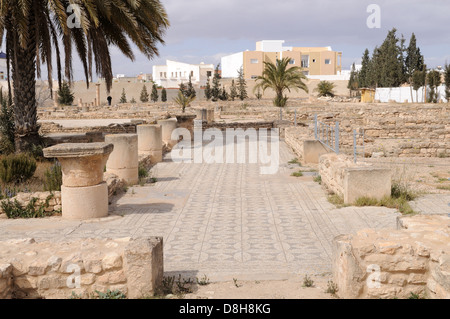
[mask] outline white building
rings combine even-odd
[[[181,83],[187,83],[189,80],[189,76],[191,76],[191,80],[194,85],[205,86],[208,78],[214,74],[214,64],[190,64],[168,60],[167,60],[165,65],[161,65],[153,66],[153,81],[158,85],[165,88],[178,88]]]
[[[6,53],[2,52],[0,52],[0,81],[7,80],[7,64]]]

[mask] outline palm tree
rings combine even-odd
[[[172,100],[182,108],[182,112],[185,113],[185,108],[189,106],[195,99],[195,96],[187,96],[182,93],[182,91],[178,91],[178,93],[177,97],[176,97]]]
[[[129,40],[149,59],[159,54],[157,45],[165,43],[162,38],[169,24],[166,12],[159,0],[143,0],[139,1],[121,0],[29,0],[25,1],[9,0],[0,0],[0,46],[5,38],[6,44],[8,79],[10,79],[9,70],[11,66],[14,95],[13,107],[15,116],[16,134],[15,142],[17,151],[25,150],[31,145],[39,142],[35,91],[36,77],[41,77],[41,64],[47,64],[49,86],[52,91],[53,53],[55,51],[58,81],[61,88],[63,68],[65,78],[70,84],[72,80],[72,55],[74,48],[82,61],[86,83],[92,78],[93,57],[94,58],[96,74],[105,79],[108,94],[112,85],[112,72],[110,48],[115,46],[127,57],[134,61],[134,55]],[[70,9],[75,4],[80,15],[70,14]],[[64,67],[61,62],[62,51],[65,57]],[[7,85],[11,94],[11,83]]]
[[[276,98],[273,100],[274,106],[283,107],[286,105],[288,98],[283,94],[286,90],[290,92],[292,88],[296,90],[301,89],[308,93],[308,88],[303,81],[307,78],[303,73],[301,68],[296,66],[290,67],[289,68],[290,58],[284,58],[281,60],[277,59],[275,64],[268,62],[264,62],[265,66],[262,76],[258,76],[256,81],[257,83],[254,89],[254,93],[259,89],[263,89],[263,93],[269,88],[274,90],[276,94]]]

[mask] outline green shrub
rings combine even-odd
[[[43,183],[44,183],[44,190],[47,191],[61,191],[62,179],[62,171],[61,166],[57,161],[53,166],[46,170]]]
[[[316,175],[318,176],[314,177],[313,181],[320,184],[319,185],[323,184],[322,183],[322,179],[321,175]]]
[[[36,160],[29,155],[25,154],[12,154],[5,156],[0,159],[0,180],[4,183],[12,183],[10,182],[20,183],[29,179],[33,176],[36,170]]]
[[[108,289],[106,293],[102,293],[102,292],[96,290],[95,292],[96,292],[98,296],[97,299],[126,299],[126,295],[124,294],[120,291],[116,290],[112,291]]]
[[[143,179],[148,177],[149,175],[148,171],[145,167],[140,165],[138,169],[138,175],[139,179]]]
[[[366,206],[378,206],[379,202],[378,200],[374,198],[365,197],[361,197],[357,199],[355,203],[355,206],[361,207]]]
[[[303,175],[302,171],[297,171],[299,172],[295,172],[291,174],[291,176],[296,177],[302,177]]]
[[[319,97],[325,96],[334,97],[334,93],[333,91],[335,87],[334,83],[326,81],[320,81],[315,91],[319,93]]]
[[[54,197],[51,194],[46,200],[46,202],[38,207],[36,207],[37,198],[32,198],[26,207],[22,207],[22,205],[16,200],[12,201],[8,200],[1,203],[1,208],[8,218],[13,219],[23,218],[27,219],[34,218],[41,218],[51,216],[55,213],[53,212],[46,212],[46,210],[49,206],[49,201]]]

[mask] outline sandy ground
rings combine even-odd
[[[379,158],[365,159],[366,162],[375,163],[382,166],[391,168],[393,172],[393,180],[398,181],[402,184],[407,186],[411,189],[420,193],[450,193],[450,158],[426,158],[422,157],[400,158],[387,157],[385,158]]]
[[[216,282],[202,286],[198,285],[194,288],[195,292],[184,296],[185,299],[336,299],[337,297],[326,292],[328,285],[328,281],[332,279],[330,275],[323,275],[321,276],[309,276],[314,282],[313,287],[303,287],[303,281],[304,277],[294,277],[288,280],[280,281],[240,281],[238,278],[237,281]]]

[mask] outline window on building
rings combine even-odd
[[[258,64],[259,60],[258,62],[258,59],[252,59],[250,60],[251,64]]]
[[[309,76],[309,71],[303,71],[303,73],[305,76]]]
[[[313,61],[314,64],[316,61],[316,59],[311,60]]]
[[[301,67],[304,68],[309,68],[309,55],[302,55],[301,60]]]
[[[331,63],[331,59],[325,59],[325,63],[326,65],[330,65]]]
[[[211,77],[212,75],[212,71],[207,71],[207,77]]]
[[[256,79],[259,77],[257,75],[253,75],[252,74],[251,79]]]
[[[293,65],[294,63],[295,65],[295,59],[291,59],[289,62],[289,64]]]
[[[166,72],[164,72],[164,78],[167,78]]]
[[[164,77],[163,76],[163,72],[160,72],[160,78]]]

